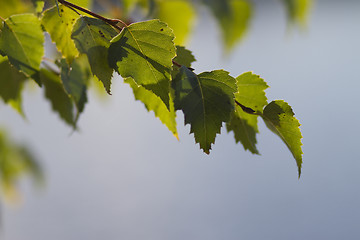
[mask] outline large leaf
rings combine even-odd
[[[178,0],[176,1],[158,1],[157,8],[158,6],[157,17],[161,20],[167,23],[174,31],[176,37],[174,41],[177,44],[184,44],[184,43],[190,32],[192,27],[195,13],[193,7],[193,3],[186,0]]]
[[[231,112],[234,110],[234,93],[237,91],[236,82],[234,78],[228,75],[228,72],[222,70],[218,70],[210,72],[206,72],[202,73],[198,76],[187,68],[188,67],[182,66],[180,72],[173,81],[173,87],[175,91],[175,108],[178,110],[182,110],[185,116],[185,124],[191,124],[191,133],[194,133],[195,141],[200,144],[200,148],[206,153],[210,153],[211,146],[215,141],[216,134],[220,133],[220,130],[223,122],[229,121]]]
[[[113,69],[109,67],[108,60],[108,49],[110,45],[110,41],[117,33],[111,26],[101,20],[87,17],[79,18],[74,27],[73,32],[71,37],[74,39],[76,46],[80,52],[86,54],[88,58],[93,74],[102,82],[107,92],[110,93],[111,84],[111,80],[113,72]]]
[[[0,82],[0,97],[5,101],[3,102],[11,104],[20,114],[23,114],[21,106],[21,93],[24,83],[27,78],[24,74],[20,72],[11,65],[6,57],[0,56],[0,75],[1,73]]]
[[[53,7],[45,11],[42,19],[42,23],[46,30],[50,35],[52,40],[56,43],[57,48],[67,60],[70,64],[74,58],[79,54],[71,37],[72,30],[76,20],[80,16],[69,8],[63,5],[59,5],[59,9],[61,16],[59,16],[58,11],[56,6]]]
[[[50,101],[53,111],[57,112],[62,119],[68,124],[75,127],[75,124],[73,110],[73,103],[71,99],[66,92],[58,75],[45,69],[41,69],[40,78],[44,85],[45,89],[45,97]]]
[[[87,60],[85,56],[80,58],[76,58],[70,66],[63,58],[61,61],[61,79],[66,92],[70,95],[74,102],[77,110],[77,114],[76,119],[78,119],[79,115],[83,112],[85,105],[87,101],[87,87],[89,78],[91,74],[89,69]]]
[[[172,101],[170,101],[170,111],[167,107],[162,100],[151,91],[148,90],[143,87],[136,84],[132,78],[128,78],[124,81],[129,84],[133,90],[134,95],[136,100],[143,102],[145,106],[148,111],[152,111],[156,114],[154,115],[159,118],[163,124],[165,124],[168,128],[174,135],[178,139],[178,135],[176,125],[176,115],[174,107]]]
[[[19,15],[14,15],[8,18],[0,28],[0,52],[8,56],[9,61],[18,69],[23,72],[28,76],[34,77],[40,69],[41,62],[44,52],[44,37],[40,22],[36,16],[32,14],[23,14]]]
[[[301,141],[302,136],[299,127],[300,125],[298,120],[294,117],[294,113],[291,107],[287,103],[282,100],[276,100],[267,105],[265,108],[262,116],[265,122],[267,127],[280,137],[287,146],[293,155],[296,161],[298,168],[299,178],[301,174],[302,158],[303,153],[301,149],[302,144]]]
[[[267,99],[264,90],[268,87],[264,80],[257,75],[248,72],[241,75],[236,78],[237,82],[238,91],[235,95],[235,99],[237,103],[243,106],[237,106],[235,111],[232,114],[231,120],[226,124],[228,132],[233,131],[236,142],[241,142],[245,150],[248,150],[253,153],[257,154],[259,153],[256,147],[257,140],[256,139],[256,135],[258,132],[258,128],[257,121],[258,115],[252,115],[244,111],[243,108],[249,108],[254,111],[261,113],[263,108],[267,103]]]
[[[141,85],[147,89],[152,91],[163,100],[169,109],[169,85],[171,77],[172,65],[172,60],[176,55],[176,49],[173,42],[174,36],[172,30],[164,23],[158,20],[151,20],[149,21],[135,23],[123,28],[122,32],[111,41],[111,45],[109,49],[109,62],[112,67],[118,71],[123,78],[131,77],[139,85]]]

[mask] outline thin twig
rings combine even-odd
[[[123,29],[116,24],[120,23],[126,27],[128,26],[124,21],[117,19],[112,19],[106,18],[93,12],[89,10],[74,4],[69,2],[65,0],[58,0],[59,3],[61,3],[66,6],[69,7],[73,8],[88,14],[105,22],[109,24],[120,31]]]
[[[5,19],[4,18],[0,16],[0,19],[5,22]]]

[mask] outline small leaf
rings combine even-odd
[[[111,45],[109,49],[109,60],[110,66],[114,68],[124,78],[131,77],[138,84],[153,92],[162,99],[169,109],[169,91],[172,67],[172,60],[176,55],[176,49],[173,42],[174,36],[172,30],[164,23],[158,20],[151,20],[149,21],[135,23],[123,28],[122,32],[111,41]]]
[[[40,22],[36,16],[32,14],[22,14],[20,15],[13,15],[7,19],[2,27],[0,27],[2,31],[0,35],[0,52],[1,52],[8,56],[10,63],[28,76],[33,77],[38,73],[44,52],[44,37]]]
[[[198,76],[187,68],[183,66],[180,70],[180,74],[173,80],[173,87],[175,91],[175,107],[177,110],[181,109],[185,116],[185,124],[191,124],[191,133],[194,133],[195,141],[200,144],[200,148],[206,153],[210,153],[211,146],[215,141],[216,134],[219,133],[223,122],[229,121],[231,112],[234,110],[234,94],[237,90],[235,79],[229,75],[225,70],[218,70],[210,72],[206,72],[202,73]]]
[[[109,67],[108,60],[108,49],[110,45],[110,41],[117,33],[111,26],[101,20],[87,17],[80,17],[77,21],[74,27],[71,37],[74,39],[76,46],[80,52],[86,54],[88,58],[91,68],[92,72],[103,84],[107,92],[110,94],[111,83],[111,79],[113,74],[113,69]]]
[[[88,67],[88,63],[86,58],[80,57],[82,58],[76,58],[72,63],[70,67],[64,58],[61,61],[61,79],[66,92],[70,95],[74,102],[77,109],[77,115],[76,120],[78,119],[79,115],[83,112],[85,104],[87,101],[87,87],[88,81],[90,77],[90,70]]]
[[[0,71],[1,75],[0,80],[0,97],[5,101],[3,102],[8,103],[12,106],[23,116],[23,112],[21,106],[21,93],[24,83],[27,78],[24,74],[20,72],[12,66],[9,62],[6,57],[0,57]]]
[[[191,51],[182,46],[176,46],[176,56],[174,59],[175,62],[179,64],[187,67],[190,68],[193,62],[197,61],[196,60]],[[172,79],[176,78],[175,77],[179,72],[179,66],[178,68],[177,66],[173,68],[172,75]]]
[[[294,116],[293,110],[287,103],[282,100],[276,100],[267,105],[265,108],[262,116],[268,128],[280,137],[287,146],[293,155],[296,161],[298,168],[299,178],[301,174],[302,158],[303,153],[301,149],[302,144],[301,141],[302,136],[299,127],[300,125],[298,120]]]
[[[42,23],[48,33],[50,34],[52,41],[54,41],[58,49],[67,60],[70,64],[75,57],[79,54],[71,37],[72,30],[75,23],[79,16],[72,10],[63,5],[59,5],[60,16],[59,16],[57,7],[55,6],[45,11],[42,19]]]
[[[45,69],[41,69],[40,74],[40,78],[44,85],[45,89],[45,97],[50,101],[53,111],[57,112],[64,121],[75,128],[75,124],[73,110],[73,103],[71,99],[65,91],[59,76],[54,73],[49,71]]]
[[[262,112],[264,107],[267,103],[267,98],[266,98],[264,90],[268,88],[268,86],[263,79],[256,75],[250,72],[246,72],[236,78],[237,81],[238,91],[235,95],[235,99],[240,103],[246,107],[250,108],[256,112]]]
[[[178,138],[178,135],[176,127],[176,115],[172,100],[170,103],[170,111],[167,107],[162,100],[151,91],[148,90],[143,87],[136,84],[133,79],[127,77],[124,81],[130,85],[133,90],[134,95],[136,100],[142,101],[148,111],[154,111],[156,117],[160,119],[162,123],[166,125],[176,138]]]
[[[177,44],[183,44],[191,31],[191,26],[192,28],[195,12],[193,8],[193,3],[186,1],[158,1],[157,8],[158,6],[157,16],[160,20],[167,23],[174,31],[176,37],[174,41]]]

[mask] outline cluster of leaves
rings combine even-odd
[[[58,4],[43,11],[43,1],[35,1],[37,13],[31,13],[12,15],[2,21],[0,28],[0,64],[1,75],[0,82],[0,95],[5,102],[14,106],[21,113],[21,90],[24,82],[31,79],[44,89],[45,96],[51,103],[53,110],[57,112],[64,121],[75,128],[78,118],[83,111],[87,100],[87,89],[90,81],[96,79],[102,83],[107,93],[111,94],[111,82],[114,72],[118,73],[132,89],[136,99],[142,101],[148,111],[152,111],[177,138],[176,111],[181,109],[185,118],[185,124],[190,124],[196,142],[205,153],[209,154],[212,146],[224,123],[228,132],[234,132],[236,142],[240,142],[246,150],[257,153],[256,140],[258,117],[262,118],[270,129],[280,136],[292,153],[296,161],[300,176],[302,160],[300,124],[296,119],[290,106],[282,100],[273,101],[268,104],[264,91],[268,86],[258,75],[248,72],[234,78],[226,70],[215,70],[198,74],[190,66],[196,60],[191,52],[184,47],[175,44],[173,30],[165,23],[156,19],[128,24],[122,21],[102,17],[66,1],[60,0]],[[48,33],[60,53],[60,58],[54,60],[54,64],[48,64],[49,59],[44,59],[44,32]],[[219,2],[207,0],[210,5]],[[79,11],[87,13],[80,16]],[[229,24],[226,20],[223,24]]]
[[[43,177],[42,171],[40,167],[35,159],[33,155],[25,145],[16,144],[9,140],[7,135],[4,131],[0,130],[0,185],[0,190],[2,190],[5,199],[12,201],[18,199],[18,195],[16,189],[16,184],[18,179],[23,176],[28,175],[32,176],[38,183],[42,181]]]

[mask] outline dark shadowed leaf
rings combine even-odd
[[[237,90],[235,79],[229,75],[225,70],[218,70],[210,72],[205,72],[197,75],[184,66],[180,70],[180,72],[173,81],[173,86],[175,93],[175,108],[178,110],[182,110],[185,116],[185,124],[191,124],[191,133],[194,133],[195,141],[200,144],[200,148],[206,153],[210,153],[211,146],[215,141],[216,134],[220,133],[220,130],[223,122],[229,121],[231,112],[234,110],[234,94]]]

